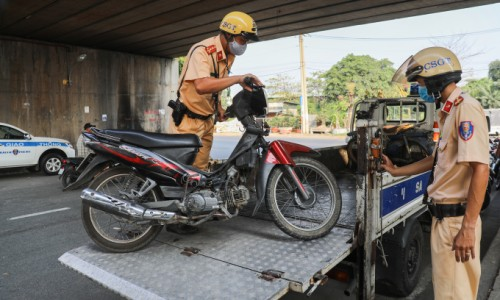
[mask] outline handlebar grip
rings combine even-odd
[[[253,88],[254,84],[253,85],[252,78],[248,76],[244,78],[244,84],[249,86]]]

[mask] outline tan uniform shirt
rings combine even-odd
[[[476,162],[489,164],[489,147],[488,143],[489,139],[486,119],[484,111],[480,103],[457,87],[451,94],[439,113],[439,124],[441,136],[436,149],[438,157],[434,173],[434,181],[428,188],[428,193],[435,203],[443,203],[450,204],[464,201],[467,197],[472,175],[472,170],[468,162]]]
[[[180,99],[188,108],[192,112],[205,116],[214,114],[214,99],[212,99],[212,94],[207,94],[201,95],[197,93],[194,84],[193,80],[209,77],[215,77],[214,73],[219,73],[219,78],[227,77],[230,69],[234,60],[234,55],[231,54],[226,57],[221,43],[220,36],[216,36],[204,40],[192,46],[185,61],[181,74],[180,79],[184,78],[180,91]],[[197,46],[202,45],[202,47]]]

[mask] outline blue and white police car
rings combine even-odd
[[[62,160],[66,158],[75,156],[75,150],[69,141],[61,139],[44,137],[36,137],[21,129],[5,123],[0,123],[0,169],[4,168],[27,167],[31,170],[36,170],[39,168],[44,171],[47,175],[54,175],[58,173],[62,166]]]

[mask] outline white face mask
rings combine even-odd
[[[242,55],[246,51],[247,45],[248,44],[241,45],[235,40],[233,40],[233,41],[229,43],[230,52],[235,55],[238,56]]]

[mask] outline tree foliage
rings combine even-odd
[[[349,54],[323,74],[326,84],[324,94],[330,99],[336,99],[340,96],[354,100],[361,100],[369,98],[382,97],[396,97],[398,94],[397,90],[390,82],[395,70],[392,66],[392,64],[388,59],[377,60],[367,55],[359,56]]]
[[[500,80],[500,60],[495,60],[489,64],[489,70],[488,75],[491,80],[495,82],[499,82]]]
[[[500,108],[500,60],[495,60],[489,64],[489,77],[470,81],[462,88],[468,92],[481,103],[484,108]]]
[[[489,78],[482,78],[482,79],[470,81],[463,89],[469,93],[473,97],[480,101],[484,109],[485,108],[496,108],[500,107],[500,89],[497,88],[499,81],[495,82]]]
[[[284,74],[278,74],[278,75],[269,79],[266,84],[266,88],[269,95],[272,95],[273,98],[280,98],[284,101],[292,101],[298,98],[300,94],[300,87],[299,83],[295,82],[294,81],[291,76]]]

